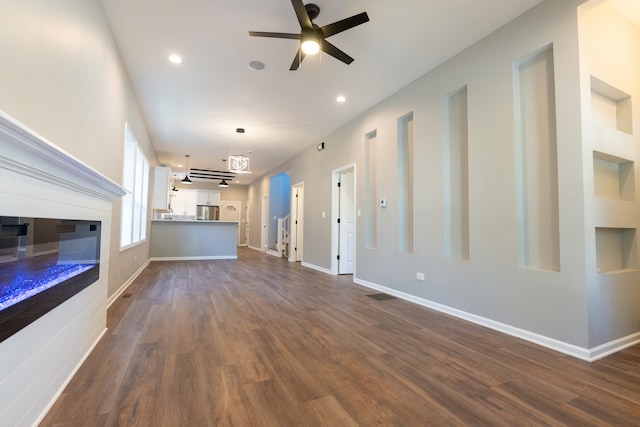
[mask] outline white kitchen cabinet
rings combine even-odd
[[[197,197],[197,205],[205,205],[220,206],[220,191],[212,190],[196,190],[198,194]]]
[[[162,166],[154,167],[153,195],[152,200],[152,209],[168,209],[170,202],[170,196],[172,180],[172,172],[170,167]]]
[[[180,189],[179,191],[173,192],[172,201],[172,213],[176,215],[196,215],[197,195],[197,190],[190,190]]]

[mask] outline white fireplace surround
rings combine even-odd
[[[57,147],[44,138],[4,113],[0,113],[0,216],[63,218],[68,219],[97,220],[102,222],[100,273],[99,280],[15,334],[0,343],[0,421],[7,426],[26,426],[38,424],[106,330],[107,292],[112,209],[112,202],[126,193],[121,186]]]

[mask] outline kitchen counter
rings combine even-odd
[[[237,246],[238,222],[230,221],[190,220],[152,220],[151,227],[151,261],[168,260],[193,260],[216,259],[237,259]]]

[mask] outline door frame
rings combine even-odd
[[[303,231],[304,223],[304,181],[291,185],[291,207],[290,212],[291,214],[289,235],[290,241],[290,250],[289,261],[292,262],[302,261],[303,257],[304,241],[304,235]],[[296,196],[298,190],[302,190],[302,203],[298,203]]]
[[[332,176],[331,221],[331,275],[338,275],[338,268],[339,266],[337,257],[339,252],[339,246],[340,242],[339,233],[338,219],[340,215],[340,192],[338,187],[338,183],[340,179],[340,174],[348,172],[352,172],[354,176],[353,184],[354,188],[353,194],[355,199],[354,208],[357,212],[357,182],[356,163],[352,162],[341,167],[337,168],[332,171]],[[356,226],[354,231],[356,238],[356,244],[354,248],[354,270],[353,277],[356,278],[357,260],[356,254],[357,250],[357,215],[354,211],[354,218],[356,218]]]

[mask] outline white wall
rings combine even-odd
[[[64,0],[53,2],[42,0],[7,0],[2,2],[0,18],[0,65],[2,77],[0,81],[0,109],[45,137],[61,148],[116,182],[122,182],[124,123],[128,122],[152,166],[158,161],[110,31],[100,0]],[[119,249],[120,205],[119,199],[113,206],[113,217],[111,257],[114,261],[109,280],[109,295],[113,293],[135,273],[148,259],[149,245],[143,244],[121,253]]]
[[[587,237],[587,279],[589,294],[589,338],[591,346],[597,346],[619,338],[623,344],[631,343],[640,339],[640,276],[637,249],[637,230],[640,225],[640,174],[638,170],[640,153],[640,29],[633,24],[607,3],[589,2],[581,10],[580,18],[582,83],[582,102],[584,138],[584,186],[587,217],[585,233]],[[594,186],[602,184],[603,177],[594,172],[594,150],[600,153],[633,162],[634,177],[630,178],[634,191],[622,197],[612,194],[603,197],[595,194]],[[597,108],[592,108],[591,76],[629,97],[631,132],[618,130],[615,115],[609,118]],[[627,260],[627,268],[613,271],[598,271],[599,266],[615,263],[615,257],[620,255],[620,245],[597,249],[595,227],[624,228],[636,230],[634,246]],[[620,104],[621,111],[626,109]]]
[[[288,169],[292,182],[305,182],[305,231],[304,262],[329,271],[331,264],[330,220],[321,218],[321,211],[331,211],[331,170],[352,162],[358,165],[357,207],[364,210],[364,135],[377,131],[378,160],[377,197],[387,199],[388,208],[377,210],[377,248],[368,250],[363,243],[363,218],[358,218],[356,281],[381,288],[583,358],[599,357],[589,349],[621,337],[622,328],[615,328],[597,336],[590,334],[588,280],[593,228],[587,225],[585,177],[593,166],[590,151],[588,162],[583,160],[581,63],[579,58],[578,7],[583,2],[578,0],[549,0],[528,12],[325,137],[325,151],[317,152],[314,147],[319,141],[310,141],[309,148],[267,175]],[[514,78],[514,65],[540,50],[553,49],[553,72],[556,115],[559,258],[557,272],[520,267],[519,249],[517,137]],[[466,261],[447,259],[444,254],[444,97],[466,85],[468,90],[470,259]],[[411,255],[398,252],[397,183],[397,119],[412,112],[414,121],[414,250]],[[259,206],[259,197],[269,192],[264,177],[249,188],[249,204]],[[425,272],[426,281],[416,281],[416,272]],[[258,222],[253,222],[252,235],[259,235]]]
[[[124,133],[124,123],[128,122],[152,165],[158,161],[112,37],[101,4],[98,0],[61,0],[53,2],[45,0],[4,0],[0,17],[0,110],[33,130],[60,148],[115,182],[121,182]],[[3,187],[0,207],[2,215],[25,215],[28,208],[35,209],[39,205],[43,216],[73,217],[102,220],[102,253],[106,260],[101,266],[101,280],[26,329],[32,331],[27,335],[19,333],[0,344],[0,425],[33,425],[106,327],[106,298],[118,289],[149,259],[149,244],[145,243],[123,252],[119,252],[120,203],[93,203],[53,189],[37,192],[14,177],[15,186],[6,174],[2,174]],[[37,216],[32,210],[28,215]]]

